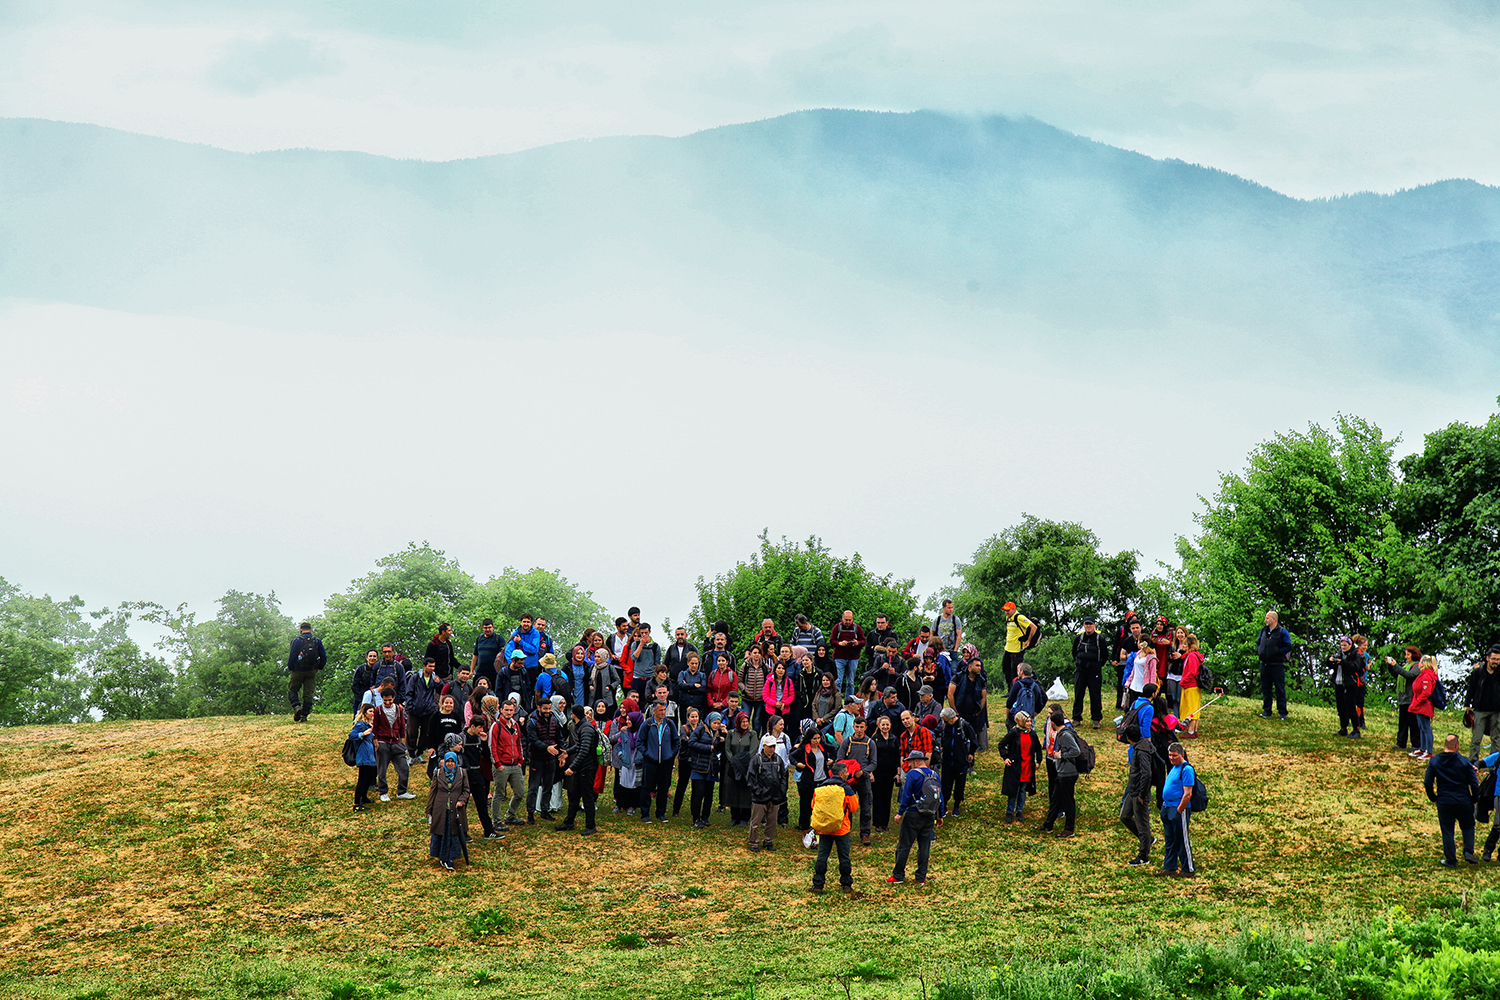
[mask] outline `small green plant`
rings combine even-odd
[[[701,898],[709,895],[708,890],[700,886],[690,886],[683,890],[682,895],[686,898]]]
[[[330,987],[327,993],[327,1000],[369,1000],[373,995],[371,989],[357,985],[353,980],[343,980]]]
[[[474,986],[485,986],[500,981],[501,977],[492,973],[487,970],[482,970],[474,975],[470,980],[470,984]]]
[[[855,978],[866,981],[889,979],[895,978],[895,972],[884,965],[878,959],[867,959],[853,963],[849,968],[846,974],[849,978]]]
[[[465,916],[465,922],[472,937],[482,937],[492,933],[510,930],[513,926],[514,922],[511,916],[495,908],[490,908]]]
[[[645,947],[647,943],[645,938],[636,932],[619,932],[606,944],[610,947],[619,950],[636,950]]]

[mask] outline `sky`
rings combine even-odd
[[[1147,154],[1216,166],[1299,197],[1393,190],[1453,176],[1500,184],[1500,4],[1494,0],[1194,3],[1188,0],[1003,2],[604,3],[375,2],[134,0],[11,0],[0,8],[0,114],[86,122],[244,151],[306,146],[438,160],[506,152],[569,139],[624,134],[673,135],[815,107],[1030,115],[1070,131]]]
[[[93,606],[132,598],[207,610],[226,589],[276,591],[298,617],[408,541],[430,541],[482,578],[507,566],[557,568],[613,610],[639,603],[650,618],[682,620],[697,576],[724,571],[754,550],[758,533],[823,541],[933,593],[984,539],[1027,514],[1086,522],[1110,550],[1139,549],[1145,569],[1167,559],[1221,472],[1238,469],[1257,441],[1347,412],[1368,416],[1414,449],[1426,431],[1493,412],[1494,392],[1468,383],[1449,393],[1410,394],[1393,374],[1350,380],[1282,358],[1236,365],[1188,352],[1164,369],[1144,342],[1139,359],[1039,356],[1018,381],[1014,362],[964,354],[952,342],[886,343],[850,354],[778,329],[759,348],[682,334],[726,322],[698,303],[657,300],[647,287],[628,311],[537,316],[526,339],[485,337],[434,319],[361,339],[184,316],[141,315],[68,303],[0,299],[0,463],[33,472],[0,485],[0,574],[29,591],[82,595]],[[508,152],[564,140],[624,134],[673,135],[815,107],[1024,114],[1113,145],[1226,169],[1300,198],[1398,189],[1453,176],[1500,185],[1500,4],[1491,3],[991,3],[605,4],[165,2],[11,3],[0,6],[0,115],[84,122],[242,151],[311,146],[435,160]],[[830,453],[838,471],[803,475],[797,459],[809,447]],[[391,384],[432,368],[433,400]],[[1164,453],[1171,474],[1141,475],[1142,460]],[[1008,342],[1028,342],[1025,317],[1006,318]],[[578,387],[575,373],[604,370],[608,378]],[[724,373],[745,373],[745,382],[719,392]],[[1108,376],[1080,389],[1080,371]]]

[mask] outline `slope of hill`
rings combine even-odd
[[[1422,766],[1388,749],[1393,717],[1373,707],[1369,740],[1334,739],[1331,709],[1297,707],[1291,724],[1264,723],[1248,701],[1212,707],[1194,757],[1211,791],[1211,809],[1193,821],[1198,880],[1165,882],[1127,865],[1135,843],[1116,821],[1125,765],[1115,745],[1098,732],[1099,767],[1081,783],[1078,837],[1064,842],[1034,832],[1042,795],[1028,807],[1028,824],[1003,825],[994,754],[983,755],[963,815],[940,831],[929,886],[887,887],[895,831],[855,850],[856,897],[808,895],[812,856],[784,829],[775,854],[750,855],[721,812],[705,832],[681,819],[652,826],[602,811],[600,835],[588,841],[541,825],[470,845],[473,867],[448,876],[428,861],[422,798],[349,813],[353,774],[338,758],[343,719],[319,714],[305,727],[277,718],[241,718],[16,729],[0,732],[0,816],[7,832],[0,867],[0,988],[9,996],[262,996],[324,997],[343,980],[368,988],[393,982],[422,996],[472,996],[477,984],[513,996],[556,996],[563,982],[602,996],[696,996],[761,984],[761,997],[827,997],[837,974],[871,977],[857,995],[918,995],[917,975],[945,975],[1010,956],[1107,951],[1174,940],[1223,940],[1237,925],[1314,926],[1498,884],[1494,867],[1441,872],[1435,822],[1419,787]]]
[[[334,331],[447,323],[519,337],[589,329],[601,316],[660,330],[674,302],[708,316],[712,329],[670,330],[694,337],[792,334],[845,343],[950,333],[987,347],[1003,347],[1005,320],[1020,317],[1061,349],[1077,343],[1139,351],[1142,334],[1159,347],[1216,343],[1231,364],[1249,361],[1248,345],[1310,359],[1400,350],[1426,369],[1494,361],[1497,260],[1490,248],[1500,237],[1500,190],[1453,180],[1391,195],[1300,202],[1220,171],[1132,154],[1028,120],[814,110],[674,139],[631,137],[572,143],[474,160],[433,163],[304,150],[245,155],[85,126],[32,120],[0,121],[0,295]]]

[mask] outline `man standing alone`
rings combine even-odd
[[[1089,617],[1084,619],[1082,632],[1075,636],[1072,643],[1072,653],[1075,666],[1075,699],[1072,717],[1075,724],[1081,724],[1086,688],[1089,695],[1093,728],[1099,728],[1102,720],[1102,671],[1109,652],[1104,636],[1098,632],[1096,619]]]
[[[1259,661],[1263,704],[1262,718],[1271,718],[1272,697],[1274,693],[1280,718],[1284,721],[1288,718],[1285,684],[1285,672],[1287,657],[1293,647],[1288,630],[1280,626],[1278,612],[1268,611],[1265,617],[1265,623],[1257,638],[1256,650]]]
[[[1429,762],[1424,777],[1424,788],[1428,797],[1436,806],[1444,847],[1444,859],[1439,863],[1444,867],[1456,867],[1454,825],[1459,825],[1463,838],[1463,858],[1472,865],[1478,863],[1474,853],[1475,827],[1474,801],[1478,798],[1478,784],[1476,772],[1470,761],[1459,753],[1460,740],[1456,734],[1449,734],[1445,739],[1443,751],[1433,756]]]
[[[859,661],[865,645],[865,631],[854,622],[853,611],[845,610],[830,635],[830,647],[837,671],[836,682],[843,694],[852,694],[858,674]]]
[[[323,670],[326,664],[326,652],[320,640],[313,636],[310,623],[302,622],[299,626],[299,634],[291,643],[286,669],[290,674],[289,699],[295,722],[305,721],[313,708],[317,672]]]

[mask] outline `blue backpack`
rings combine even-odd
[[[1430,697],[1430,701],[1434,709],[1439,710],[1445,710],[1448,705],[1448,696],[1445,688],[1440,678],[1435,678],[1435,685]]]

